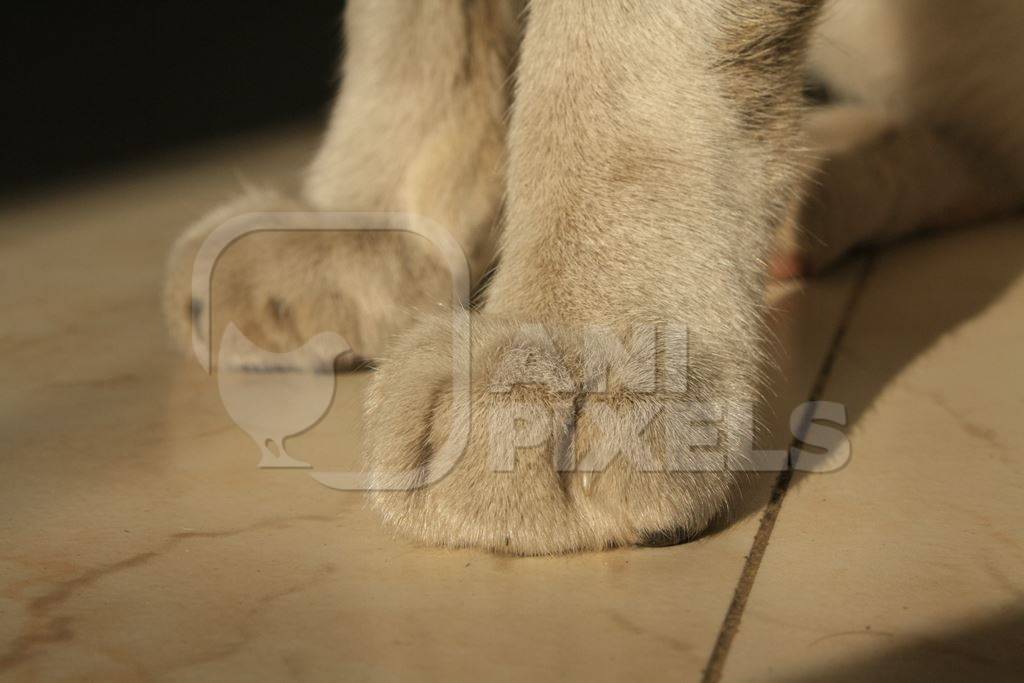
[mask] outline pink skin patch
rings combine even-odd
[[[801,258],[796,253],[783,253],[775,256],[772,261],[771,266],[771,274],[775,279],[784,280],[795,279],[806,275],[805,266]]]

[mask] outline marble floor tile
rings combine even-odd
[[[144,167],[28,197],[0,208],[0,319],[0,451],[0,676],[6,680],[234,680],[493,679],[686,680],[700,676],[717,638],[775,476],[751,476],[734,506],[734,522],[689,545],[665,550],[628,549],[573,557],[519,559],[418,548],[384,533],[359,493],[332,491],[302,471],[260,471],[255,443],[225,413],[214,378],[169,348],[158,309],[161,272],[171,239],[192,219],[239,188],[239,176],[253,182],[293,182],[317,135],[301,130],[171,155]],[[789,414],[807,398],[858,279],[861,266],[854,265],[810,285],[791,284],[773,292],[776,367],[769,374],[763,446],[787,447]],[[361,396],[368,374],[340,376],[332,411],[315,429],[289,442],[289,452],[323,470],[359,466]]]
[[[796,477],[786,497],[723,673],[725,681],[813,680],[1019,680],[1024,670],[1024,314],[1024,227],[1020,221],[919,240],[879,256],[838,350],[823,397],[846,404],[849,409],[851,460],[836,473]]]

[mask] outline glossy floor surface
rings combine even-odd
[[[384,532],[358,492],[332,491],[301,470],[260,470],[257,446],[227,415],[215,379],[169,348],[160,314],[159,291],[167,249],[181,228],[247,181],[291,184],[317,142],[315,133],[302,128],[171,155],[146,165],[4,204],[0,217],[0,583],[0,678],[7,680],[698,680],[1013,680],[1024,667],[1024,223],[1004,223],[921,239],[851,263],[822,278],[773,288],[774,365],[760,446],[787,449],[804,403],[813,398],[846,406],[848,459],[817,460],[829,473],[750,475],[734,505],[732,521],[690,545],[541,559],[521,559],[417,548]],[[331,412],[316,428],[287,442],[289,453],[323,471],[358,470],[363,374],[340,376]]]

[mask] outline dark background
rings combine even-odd
[[[101,3],[10,3],[0,24],[0,44],[3,93],[0,120],[4,132],[1,195],[30,186],[87,174],[107,165],[150,154],[161,149],[325,113],[336,85],[343,0],[304,0],[299,3],[264,3],[227,0],[203,3],[162,0],[123,0]]]

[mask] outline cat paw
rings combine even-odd
[[[298,348],[318,334],[331,331],[340,335],[352,350],[335,361],[337,369],[351,368],[379,357],[389,337],[411,325],[418,311],[452,300],[451,276],[428,242],[419,236],[401,232],[324,230],[322,216],[298,202],[274,193],[252,193],[211,213],[184,233],[172,249],[165,283],[164,310],[173,340],[183,349],[192,348],[193,332],[201,344],[209,345],[230,322],[258,349],[276,354]],[[212,261],[204,255],[200,268],[213,268],[211,287],[193,286],[193,272],[202,246],[217,230],[224,226],[244,226],[246,234],[216,250]],[[234,366],[259,366],[264,362],[261,353],[253,357],[227,358]]]
[[[372,385],[367,402],[368,457],[373,503],[387,525],[422,544],[449,547],[475,547],[508,554],[537,555],[596,550],[625,545],[671,545],[699,536],[724,510],[734,481],[733,459],[741,453],[750,431],[737,418],[746,386],[732,373],[728,355],[694,352],[677,332],[663,326],[613,333],[608,329],[567,329],[549,325],[521,325],[483,315],[473,317],[471,335],[445,315],[424,320],[392,346]],[[470,340],[466,349],[457,340]]]

